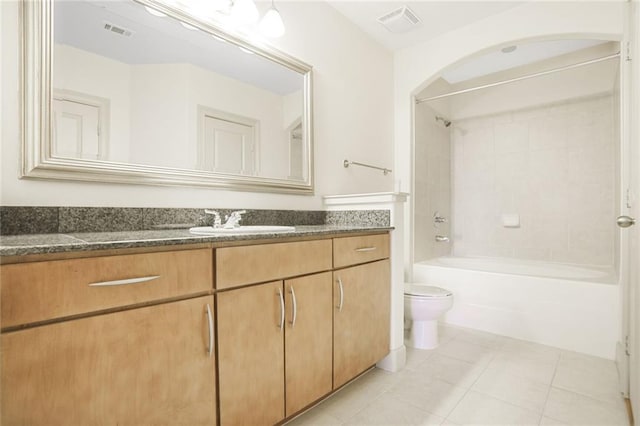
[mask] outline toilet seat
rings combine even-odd
[[[439,287],[422,285],[415,285],[407,284],[404,293],[405,296],[409,296],[419,298],[424,298],[431,299],[451,297],[452,293],[448,290]]]

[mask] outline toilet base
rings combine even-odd
[[[421,349],[435,349],[438,345],[438,320],[431,320],[429,321],[413,321],[411,328],[409,341],[408,345],[414,348]]]

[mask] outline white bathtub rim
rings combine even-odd
[[[417,262],[413,265],[422,265],[430,267],[447,269],[466,270],[481,273],[503,275],[513,275],[521,277],[532,277],[538,279],[552,279],[564,281],[570,281],[599,284],[600,285],[619,285],[619,276],[613,267],[595,265],[591,266],[576,264],[503,258],[472,256],[459,257],[453,256],[445,256]],[[597,272],[600,276],[587,278],[580,278],[564,276],[544,275],[529,273],[530,274],[508,271],[481,269],[468,264],[465,267],[464,261],[476,262],[475,265],[479,264],[479,261],[491,263],[495,265],[504,265],[511,266],[520,265],[533,266],[539,268],[546,266],[552,267],[571,268],[566,270]],[[462,261],[462,263],[454,263],[452,262],[446,263],[451,260],[458,261]]]

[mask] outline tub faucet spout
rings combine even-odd
[[[438,242],[450,242],[450,241],[449,237],[445,236],[437,235],[435,237],[435,241]]]
[[[446,217],[440,215],[439,212],[436,211],[433,216],[434,222],[436,224],[442,223],[446,223],[447,221]]]

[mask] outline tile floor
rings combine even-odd
[[[623,399],[619,392],[616,366],[612,361],[519,340],[468,329],[443,326],[440,331],[440,347],[431,351],[408,348],[406,368],[396,374],[374,369],[309,411],[290,422],[287,426],[314,425],[528,425],[592,425],[609,426],[629,424]]]

